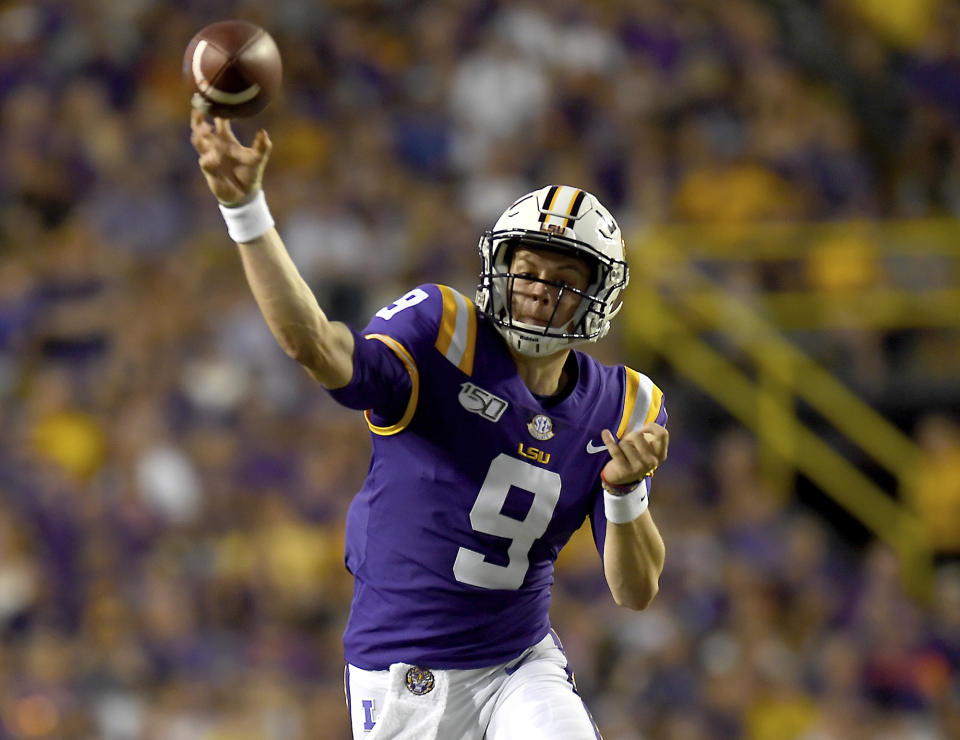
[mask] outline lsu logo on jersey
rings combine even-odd
[[[518,454],[535,462],[538,462],[545,465],[548,464],[551,458],[551,453],[539,449],[534,447],[525,446],[523,442],[518,443]]]
[[[539,440],[544,441],[551,439],[554,435],[552,419],[544,414],[536,414],[530,421],[527,426],[529,433],[535,438]]]
[[[430,670],[415,666],[407,671],[405,679],[406,688],[415,695],[420,696],[431,692],[435,686],[435,680],[434,676]]]
[[[464,382],[460,388],[458,399],[462,407],[468,411],[479,415],[492,422],[497,422],[509,405],[507,401],[481,388],[470,382]]]

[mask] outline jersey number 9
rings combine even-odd
[[[561,477],[556,473],[501,453],[492,462],[470,514],[470,522],[474,530],[510,540],[507,566],[488,562],[483,554],[460,546],[453,568],[454,575],[458,581],[483,588],[516,590],[521,587],[529,568],[529,552],[535,541],[545,533],[559,499],[561,488]],[[502,509],[512,485],[533,494],[534,498],[526,517],[521,521],[503,514]]]

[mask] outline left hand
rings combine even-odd
[[[666,460],[669,441],[669,433],[664,427],[655,423],[649,423],[638,429],[629,432],[618,442],[610,430],[604,429],[601,435],[611,458],[603,469],[603,477],[612,485],[626,485],[640,480],[645,476],[656,470],[659,465]]]

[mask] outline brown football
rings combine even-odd
[[[274,40],[265,30],[255,24],[239,20],[228,20],[211,24],[200,30],[191,40],[186,49],[183,60],[183,74],[194,90],[192,104],[213,116],[224,118],[235,118],[252,116],[262,111],[271,100],[278,96],[281,88],[282,68],[280,53]]]

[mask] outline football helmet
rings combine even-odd
[[[621,231],[611,214],[593,195],[581,189],[563,185],[551,185],[522,196],[501,215],[492,229],[482,236],[478,245],[481,261],[481,272],[476,294],[476,304],[480,312],[491,320],[513,349],[526,356],[545,356],[575,345],[598,340],[608,333],[611,320],[622,307],[621,293],[628,283],[629,274]],[[582,299],[572,318],[562,326],[555,326],[552,319],[544,326],[525,323],[513,317],[513,283],[520,276],[510,272],[513,252],[518,245],[576,256],[591,268],[590,285],[582,292],[562,283],[556,283],[527,276],[522,278],[546,284],[561,292],[574,290]]]

